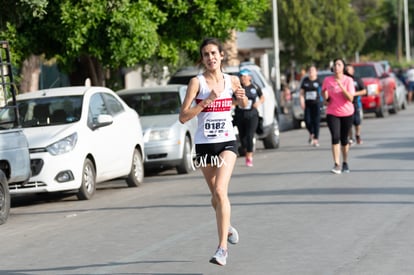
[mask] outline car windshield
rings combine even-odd
[[[355,74],[355,76],[362,78],[370,77],[371,78],[375,78],[376,76],[375,70],[373,66],[354,66]]]
[[[22,100],[17,102],[22,127],[34,127],[41,126],[58,125],[72,123],[77,121],[81,118],[81,113],[83,96],[60,96],[58,97],[44,97]],[[8,117],[7,112],[0,116],[0,122],[4,117]]]
[[[180,112],[181,104],[180,97],[178,92],[153,92],[149,93],[131,94],[122,96],[123,100],[141,116],[163,115],[168,114],[177,114]]]

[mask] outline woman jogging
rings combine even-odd
[[[231,76],[222,72],[222,62],[224,58],[224,51],[220,42],[214,38],[208,38],[203,41],[200,48],[201,63],[205,66],[205,71],[190,80],[179,118],[181,124],[197,116],[198,126],[195,137],[196,151],[198,162],[212,195],[211,202],[216,214],[216,218],[219,242],[216,252],[209,262],[220,265],[225,265],[228,256],[227,241],[234,244],[238,242],[238,232],[230,223],[231,206],[228,196],[228,188],[230,180],[237,157],[236,138],[233,130],[231,113],[232,105],[236,104],[243,107],[247,106],[247,98],[244,91],[241,87],[239,79],[235,76]],[[196,105],[192,105],[195,100]]]
[[[331,135],[332,153],[334,162],[334,166],[331,171],[332,173],[339,174],[343,172],[349,173],[349,169],[347,160],[348,156],[349,146],[348,138],[349,132],[352,126],[353,120],[354,107],[352,102],[355,90],[353,79],[345,74],[345,62],[341,59],[335,59],[332,70],[335,74],[333,76],[329,76],[324,79],[322,87],[322,94],[326,104],[327,121]],[[341,171],[340,164],[341,150],[342,152],[342,169]]]
[[[242,69],[239,73],[242,86],[245,90],[246,96],[248,99],[248,103],[247,107],[236,106],[235,113],[235,122],[237,126],[242,147],[245,153],[245,162],[246,166],[251,167],[253,166],[253,162],[254,136],[255,135],[259,120],[259,114],[257,109],[264,101],[264,97],[262,92],[260,88],[254,85],[251,80],[251,72],[247,69]]]

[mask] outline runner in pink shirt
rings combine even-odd
[[[349,173],[349,169],[347,161],[349,148],[348,137],[349,131],[352,126],[354,109],[353,103],[352,103],[355,90],[352,78],[344,74],[345,70],[345,62],[341,59],[335,59],[333,69],[334,75],[325,78],[322,87],[322,95],[327,106],[327,122],[331,135],[332,153],[334,162],[334,166],[331,171],[332,173],[339,174],[343,172]],[[342,152],[342,171],[340,166],[341,150]]]

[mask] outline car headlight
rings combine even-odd
[[[170,129],[154,129],[156,130],[151,130],[148,137],[148,141],[153,141],[166,140],[170,139],[170,135],[171,133]]]
[[[374,95],[378,93],[378,84],[370,84],[368,85],[367,86],[367,94],[370,95]]]
[[[75,146],[77,142],[77,133],[73,133],[73,134],[66,137],[52,144],[47,147],[48,152],[53,155],[58,155],[66,153],[72,150]]]

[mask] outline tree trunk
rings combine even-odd
[[[20,84],[20,90],[19,88],[20,93],[24,93],[38,90],[39,88],[39,77],[41,70],[40,71],[41,61],[40,56],[32,55],[31,55],[23,62],[22,69],[22,80]]]
[[[85,80],[89,78],[93,86],[105,86],[105,76],[104,71],[100,63],[95,59],[89,56],[84,56],[79,58],[74,65],[75,70],[69,75],[71,85],[77,86],[80,85],[82,86],[85,85]]]

